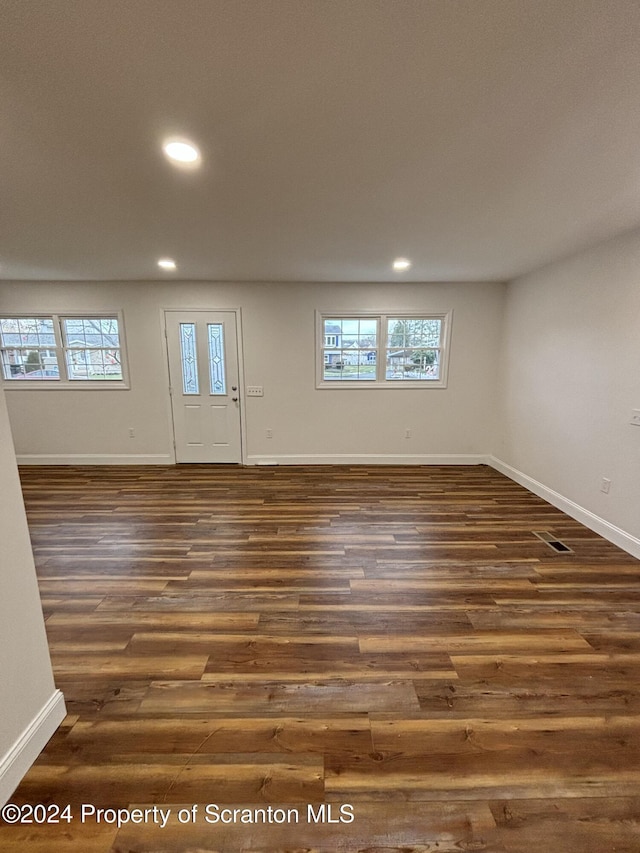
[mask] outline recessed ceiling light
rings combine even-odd
[[[201,160],[201,156],[197,147],[189,140],[173,138],[165,140],[163,144],[163,150],[167,158],[176,165],[191,167],[199,166]]]
[[[411,263],[408,259],[404,258],[396,258],[393,263],[393,269],[397,271],[405,271],[411,267]]]
[[[176,269],[176,264],[174,260],[168,258],[165,258],[158,260],[158,266],[165,270],[171,271]]]

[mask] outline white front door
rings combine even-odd
[[[238,352],[236,314],[232,311],[165,311],[165,320],[175,444],[177,462],[206,463],[241,463],[241,433]]]

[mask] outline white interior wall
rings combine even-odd
[[[370,461],[476,461],[490,452],[496,428],[497,389],[496,377],[505,285],[497,283],[448,284],[205,283],[4,283],[0,289],[0,309],[10,312],[123,309],[125,322],[132,390],[6,390],[19,462],[171,461],[172,441],[161,309],[242,309],[246,384],[264,386],[264,397],[245,399],[246,460],[250,463],[265,459],[287,462]],[[323,390],[315,389],[315,309],[335,312],[362,311],[397,311],[454,312],[448,389],[406,390],[393,389]],[[136,439],[129,439],[128,428],[135,428]],[[266,429],[273,431],[273,439],[266,439]],[[404,438],[406,429],[413,431],[410,439]]]
[[[4,397],[0,389],[0,553],[0,576],[3,582],[0,603],[0,805],[5,802],[64,716],[64,701],[54,685],[31,547]]]
[[[503,365],[503,435],[495,453],[508,467],[505,471],[640,557],[640,427],[629,425],[633,409],[640,409],[640,232],[631,233],[514,281],[507,287]],[[600,489],[603,476],[611,480],[610,494],[604,494]]]

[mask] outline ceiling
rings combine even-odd
[[[96,280],[177,279],[280,281],[505,280],[640,223],[640,3],[633,0],[40,0],[0,0],[0,278],[7,280]],[[202,167],[189,173],[172,167],[162,155],[161,141],[172,134],[189,137],[202,149]],[[162,256],[176,258],[178,271],[165,274],[155,264]],[[409,271],[395,274],[390,265],[397,255],[413,260]]]

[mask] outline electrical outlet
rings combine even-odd
[[[250,397],[263,397],[263,386],[247,386],[246,391],[246,395]]]
[[[611,483],[611,480],[607,478],[603,477],[601,481],[600,491],[604,493],[607,494],[610,492]]]
[[[135,438],[135,429],[133,428],[129,428],[128,432],[129,436],[131,439]]]
[[[630,424],[638,426],[640,426],[640,409],[636,409],[632,410],[632,416],[630,422]]]
[[[272,439],[273,437],[273,430],[271,429],[266,429],[266,438],[268,439]]]
[[[411,429],[406,429],[405,432],[405,437],[406,439],[410,439],[412,437],[412,433]]]

